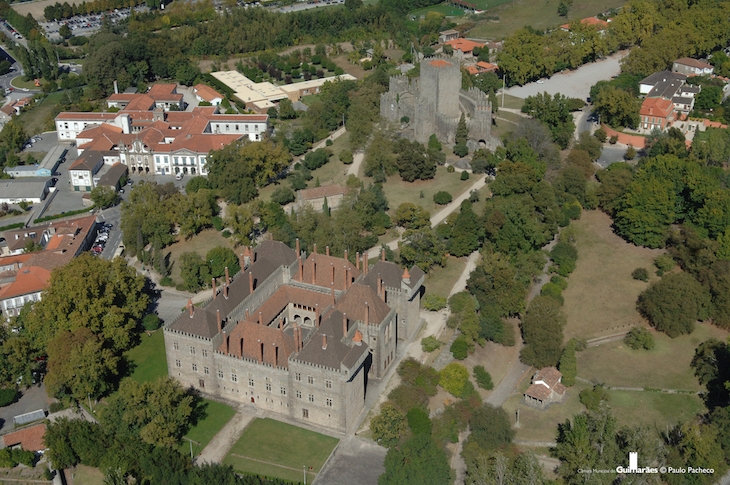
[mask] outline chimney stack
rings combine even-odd
[[[259,315],[259,325],[263,325],[262,313],[260,310]]]
[[[228,267],[226,265],[225,270],[226,284],[227,286],[230,285],[230,280]]]
[[[346,266],[343,266],[343,290],[347,290],[348,286],[348,271]]]
[[[240,254],[239,255],[239,264],[242,272],[244,270],[245,266],[245,261],[243,253],[242,253]]]
[[[360,253],[358,252],[356,252],[356,269],[360,270]]]
[[[296,238],[296,253],[299,258],[300,254],[300,245],[299,238]]]
[[[348,258],[348,251],[346,248],[344,251],[344,257],[343,257],[346,261]]]
[[[194,312],[194,306],[190,298],[189,297],[188,304],[189,314],[190,318],[193,318]]]
[[[380,273],[378,273],[377,282],[377,295],[380,296],[381,296],[382,288],[382,281]]]
[[[368,262],[368,255],[367,250],[365,253],[364,251],[363,262],[363,274],[367,275],[369,265]]]
[[[365,302],[365,325],[368,325],[369,323],[369,309],[368,302]]]
[[[319,303],[315,304],[315,323],[317,328],[319,328],[320,321],[320,317],[318,304]]]
[[[224,287],[224,295],[225,299],[228,299],[228,287],[227,283]]]
[[[229,335],[228,337],[224,331],[223,334],[223,335],[225,343],[225,354],[228,355],[229,355],[229,346],[230,344],[229,339]]]
[[[323,339],[322,349],[325,350],[326,350],[327,346],[327,339],[325,334],[322,335]]]
[[[279,330],[283,332],[284,325],[283,322],[283,318],[280,318],[279,323]]]
[[[114,88],[114,93],[119,95],[118,84],[117,80],[114,80],[113,84]]]
[[[334,284],[335,278],[335,269],[333,263],[331,263],[331,284]]]
[[[330,253],[329,246],[326,246],[326,256],[330,256]]]
[[[314,284],[316,284],[316,263],[313,257],[312,262],[312,279],[311,283]]]
[[[245,318],[247,322],[249,319],[249,311],[247,308],[245,311]]]
[[[382,248],[381,255],[381,259],[384,263],[386,260],[386,253],[385,248]]]
[[[299,281],[302,282],[303,282],[303,265],[302,261],[301,256],[298,256],[299,270]]]
[[[334,284],[332,284],[331,289],[332,301],[332,305],[334,306],[336,302],[335,295],[335,291]]]
[[[347,320],[346,313],[343,313],[343,337],[346,337],[347,335],[348,330],[347,325]]]
[[[249,270],[249,293],[250,295],[253,294],[254,289],[253,276],[251,272]]]
[[[295,342],[295,348],[298,353],[299,350],[299,342],[298,329],[298,325],[295,320],[293,324],[293,335]]]
[[[317,246],[315,242],[313,245],[313,253],[316,254],[317,254]]]
[[[346,270],[346,279],[347,283],[346,285],[346,289],[349,289],[351,286],[352,282],[351,269],[348,267]]]
[[[216,285],[215,278],[212,278],[212,282],[213,296],[214,301],[216,298],[217,293],[216,292]]]
[[[221,333],[222,331],[222,322],[220,314],[220,310],[217,310],[216,313],[217,322],[218,332]]]

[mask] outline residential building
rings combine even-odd
[[[0,109],[1,112],[10,117],[15,116],[20,114],[22,108],[32,103],[33,102],[32,98],[26,97],[10,102],[1,108]]]
[[[5,448],[21,448],[26,451],[40,452],[47,449],[44,438],[46,427],[45,422],[34,426],[30,426],[19,430],[11,432],[2,436],[2,440]]]
[[[595,17],[589,17],[580,20],[580,23],[584,25],[596,27],[594,28],[599,31],[604,31],[608,26],[609,21],[602,20]],[[559,27],[565,31],[570,31],[570,23],[564,24]]]
[[[327,199],[327,205],[330,210],[338,208],[343,198],[347,192],[346,188],[339,185],[334,184],[314,188],[298,190],[296,197],[295,210],[299,210],[305,207],[309,207],[316,212],[322,212],[325,199]]]
[[[706,62],[686,57],[674,61],[672,67],[672,72],[680,73],[688,76],[699,75],[712,75],[714,71],[714,67]]]
[[[176,84],[155,84],[149,89],[147,93],[113,93],[107,100],[107,106],[110,108],[117,108],[121,110],[140,110],[145,111],[157,108],[167,111],[171,109],[184,110],[183,95],[177,93]]]
[[[220,105],[224,98],[224,96],[216,91],[212,88],[204,84],[198,84],[194,86],[194,91],[196,98],[200,103],[204,101],[209,103],[213,106],[217,106]]]
[[[676,113],[689,114],[693,109],[696,95],[700,92],[701,86],[690,85],[686,83],[687,76],[679,73],[673,73],[666,71],[662,71],[649,76],[640,82],[640,92],[648,98],[661,98],[672,101]]]
[[[93,178],[104,165],[104,160],[103,156],[100,152],[90,151],[81,156],[69,166],[69,173],[70,181],[74,191],[83,191],[90,192],[94,187]]]
[[[646,98],[642,104],[640,112],[640,132],[648,133],[655,129],[663,130],[668,129],[676,118],[676,115],[672,101],[662,98]]]
[[[0,203],[18,204],[24,201],[30,203],[40,203],[49,194],[52,178],[28,177],[29,178],[7,179],[0,180]]]
[[[276,416],[325,427],[343,433],[351,429],[364,407],[368,379],[380,380],[395,362],[398,345],[414,337],[420,328],[419,306],[424,274],[418,267],[404,271],[394,264],[382,260],[371,266],[364,254],[361,269],[359,253],[354,266],[348,259],[315,252],[308,254],[291,249],[279,241],[263,241],[255,248],[245,248],[241,258],[242,271],[232,278],[227,275],[221,281],[213,280],[213,297],[197,308],[191,303],[177,319],[163,326],[169,374],[186,386],[216,397],[252,406]]]
[[[651,92],[658,83],[665,83],[675,81],[686,82],[687,76],[683,74],[667,71],[659,71],[648,76],[639,82],[639,88],[640,94],[647,95]]]
[[[439,33],[439,43],[443,43],[442,44],[455,39],[458,39],[460,35],[459,31],[451,29],[450,30],[446,30]]]
[[[477,68],[479,73],[490,72],[496,72],[498,69],[498,65],[489,63],[490,62],[479,61],[476,65]]]
[[[475,47],[483,48],[485,44],[480,43],[466,39],[461,38],[457,38],[446,42],[444,42],[444,46],[448,45],[453,48],[453,56],[460,59],[465,59],[473,57],[473,51]]]
[[[47,269],[36,266],[24,266],[23,268],[4,278],[0,274],[0,312],[7,318],[17,315],[26,303],[40,301],[42,292],[46,287],[50,279],[50,273]]]
[[[567,394],[567,389],[561,382],[562,378],[562,374],[554,367],[540,369],[533,377],[532,383],[524,395],[524,402],[529,405],[541,409],[546,409],[550,404],[563,401]]]

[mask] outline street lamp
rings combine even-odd
[[[306,465],[303,465],[303,473],[304,485],[306,485]]]

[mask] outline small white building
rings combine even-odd
[[[18,204],[24,201],[30,203],[40,203],[48,195],[51,182],[51,178],[28,177],[30,178],[10,179],[0,180],[0,203]]]
[[[69,168],[69,175],[71,182],[74,191],[83,191],[90,192],[94,187],[94,177],[104,164],[104,158],[99,152],[89,151],[75,161]]]
[[[204,101],[209,103],[213,106],[219,106],[223,100],[224,96],[219,93],[210,87],[204,84],[198,84],[194,86],[194,92],[197,100],[200,102]]]

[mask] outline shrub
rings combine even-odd
[[[635,350],[644,349],[649,350],[653,349],[655,345],[655,341],[654,337],[650,331],[643,327],[634,327],[624,338],[624,343],[631,348]]]
[[[342,150],[339,154],[339,158],[342,163],[348,165],[353,163],[353,155],[351,151],[347,150]]]
[[[654,263],[657,268],[658,269],[664,272],[667,272],[673,269],[675,265],[675,261],[669,254],[663,254],[654,259]]]
[[[559,274],[562,276],[566,276],[575,270],[577,257],[578,257],[577,249],[571,244],[566,242],[560,241],[554,247],[550,254],[551,258],[559,267]]]
[[[473,296],[466,291],[462,291],[453,295],[449,298],[448,303],[452,313],[460,313],[468,308],[474,311],[475,307],[475,300]]]
[[[606,142],[607,136],[607,135],[606,131],[601,128],[599,128],[594,132],[594,136],[602,143]]]
[[[468,148],[466,145],[462,144],[456,144],[453,149],[453,153],[458,156],[461,157],[468,155]]]
[[[461,174],[460,178],[462,181],[469,180],[470,177],[468,172],[466,171],[462,171]]]
[[[454,173],[455,171],[455,170],[454,166],[450,165],[446,167],[447,173]]]
[[[388,398],[396,404],[401,409],[410,409],[417,406],[425,407],[428,403],[429,397],[428,393],[424,389],[409,385],[400,385],[389,393]]]
[[[461,319],[459,315],[457,314],[454,314],[450,315],[447,321],[447,327],[453,329],[457,328],[459,326]]]
[[[0,451],[0,468],[12,468],[17,465],[17,462],[13,460],[12,452],[10,448],[5,448]]]
[[[550,282],[543,286],[540,294],[546,296],[553,298],[559,302],[561,306],[564,304],[564,299],[562,295],[562,289],[557,285]]]
[[[453,199],[452,195],[448,192],[444,191],[440,191],[435,194],[433,198],[434,202],[440,205],[445,205],[450,203]]]
[[[488,390],[492,390],[494,386],[491,376],[484,368],[483,366],[475,366],[473,370],[474,377],[479,387]]]
[[[642,281],[647,282],[648,280],[649,275],[647,269],[643,268],[636,268],[631,274],[633,279]]]
[[[613,145],[615,145],[618,141],[619,138],[618,135],[612,135],[609,140],[609,143]]]
[[[466,383],[468,380],[468,371],[466,367],[458,363],[452,362],[445,367],[440,373],[440,377],[439,384],[448,392],[456,397],[460,396]]]
[[[401,123],[405,123],[406,124],[410,122],[410,118],[407,116],[402,116],[400,120]]]
[[[271,196],[271,200],[276,203],[280,205],[285,205],[295,201],[295,195],[292,189],[288,187],[282,186],[275,190]]]
[[[405,431],[406,421],[401,411],[391,404],[387,403],[382,406],[380,414],[372,419],[370,426],[374,441],[386,447],[394,446],[399,440],[401,432]]]
[[[430,311],[437,311],[445,308],[447,303],[446,299],[433,294],[426,294],[423,300],[423,303],[425,308]]]
[[[222,232],[222,236],[225,238],[229,238],[232,234],[229,230],[225,230]]]
[[[637,152],[633,146],[629,146],[626,151],[624,155],[624,159],[627,160],[633,160],[636,156]]]
[[[62,410],[66,408],[62,402],[52,402],[49,406],[49,411],[50,413],[54,413]]]
[[[142,325],[146,331],[150,331],[157,330],[160,326],[162,322],[160,318],[155,314],[150,313],[145,316],[142,321]]]
[[[164,276],[166,277],[161,278],[160,283],[161,286],[172,287],[176,286],[175,285],[173,281],[169,276]]]
[[[450,348],[450,352],[451,351],[455,359],[460,360],[464,360],[468,355],[468,345],[466,340],[463,336],[459,336],[459,337],[455,339]]]
[[[19,396],[19,392],[14,388],[5,388],[0,390],[0,407],[3,407],[13,403]]]
[[[472,398],[476,398],[478,400],[482,400],[479,394],[476,390],[472,382],[467,379],[461,392],[458,397],[464,400],[467,400]]]
[[[35,453],[31,451],[27,451],[20,449],[12,449],[12,459],[17,463],[23,464],[28,467],[33,467],[35,459]]]
[[[602,385],[597,385],[590,389],[584,389],[579,395],[580,402],[590,410],[594,411],[598,410],[599,406],[602,401],[609,401],[609,395]]]
[[[550,284],[551,283],[558,286],[559,287],[563,290],[567,289],[568,285],[568,283],[566,279],[561,276],[555,275],[553,275],[550,280]]]
[[[429,336],[421,340],[422,350],[425,352],[432,352],[436,350],[441,347],[441,342],[433,336]]]
[[[414,407],[409,410],[406,416],[409,427],[414,434],[426,434],[430,435],[432,430],[432,424],[427,411],[420,407]]]
[[[325,141],[327,147],[332,146],[333,144],[333,143],[332,139],[327,139],[326,142]]]
[[[224,229],[224,225],[221,217],[219,216],[214,216],[211,221],[213,226],[217,231],[221,231]]]

